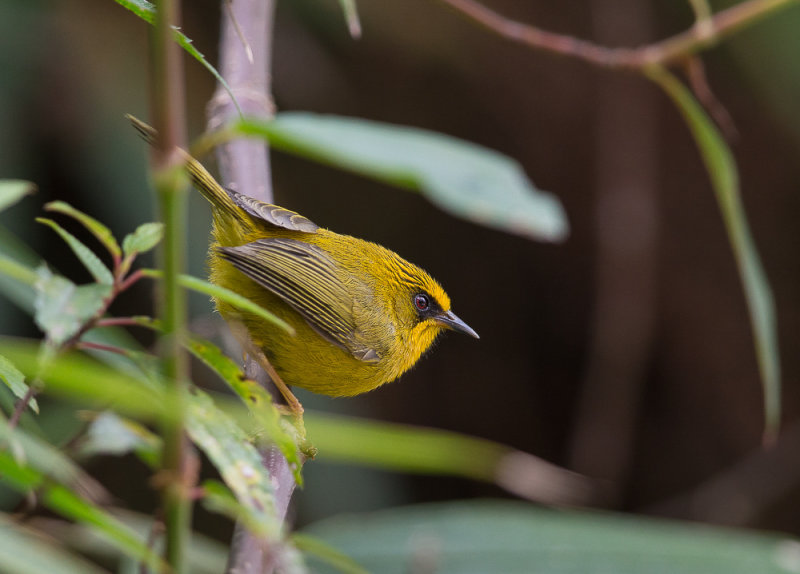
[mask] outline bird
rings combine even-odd
[[[194,186],[212,206],[213,228],[208,257],[209,281],[245,297],[276,315],[293,329],[294,335],[217,297],[214,305],[246,352],[266,370],[296,416],[304,409],[288,387],[296,387],[334,397],[359,395],[393,381],[414,366],[442,332],[450,329],[479,339],[478,334],[452,311],[450,298],[438,282],[425,271],[382,245],[322,228],[296,212],[255,199],[220,185],[199,161],[182,151],[186,169]],[[127,117],[147,142],[153,143],[158,135],[153,128],[131,116]]]

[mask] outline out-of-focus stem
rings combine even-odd
[[[173,386],[172,390],[178,398],[183,395],[188,377],[188,358],[182,344],[186,319],[186,307],[184,294],[178,283],[178,277],[185,268],[186,187],[181,158],[176,149],[184,143],[184,104],[182,56],[179,48],[173,40],[173,28],[180,24],[178,0],[160,0],[156,5],[155,30],[152,39],[152,73],[151,86],[153,123],[159,134],[152,156],[152,170],[162,219],[165,225],[164,240],[160,255],[164,275],[159,298],[163,335],[160,341],[160,349],[165,379]],[[181,574],[186,571],[185,555],[190,535],[191,501],[187,494],[189,488],[185,483],[184,469],[188,446],[184,430],[181,402],[177,401],[177,411],[162,422],[163,445],[162,470],[167,479],[163,494],[163,504],[166,545],[165,549],[166,559],[175,574]]]

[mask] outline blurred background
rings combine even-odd
[[[783,372],[783,435],[771,453],[760,452],[764,405],[743,293],[708,177],[682,118],[662,93],[647,80],[526,49],[486,32],[437,0],[360,1],[363,38],[351,40],[336,0],[279,1],[275,32],[273,88],[278,109],[341,114],[434,130],[487,146],[517,159],[538,187],[555,193],[565,206],[573,232],[564,244],[536,243],[454,219],[414,194],[288,156],[272,155],[276,201],[325,227],[381,243],[429,270],[451,294],[456,312],[481,334],[481,341],[450,335],[404,379],[361,397],[337,400],[298,393],[305,407],[452,430],[504,443],[599,479],[604,488],[595,505],[630,512],[779,530],[800,536],[800,482],[798,406],[800,267],[797,263],[800,204],[800,60],[796,58],[800,7],[788,8],[702,54],[711,88],[732,119],[728,132],[739,165],[743,197],[756,242],[776,297]],[[46,201],[65,200],[108,224],[119,236],[156,217],[146,175],[146,150],[122,117],[126,112],[147,118],[147,25],[109,0],[0,2],[0,177],[32,179],[40,189],[0,220],[66,275],[82,283],[90,279],[56,235],[33,221]],[[324,457],[305,466],[307,487],[295,497],[295,521],[301,525],[344,511],[367,510],[423,501],[507,495],[498,488],[459,479],[408,476],[325,462]],[[611,46],[644,44],[688,28],[694,20],[689,1],[591,0],[569,2],[489,0],[485,3],[514,19]],[[131,507],[147,510],[154,500],[144,467],[131,458],[124,463],[97,461],[90,470]],[[214,64],[218,37],[219,1],[198,0],[184,5],[184,31]],[[204,130],[206,104],[216,86],[206,69],[186,58],[190,133],[196,136]],[[190,273],[204,276],[209,213],[201,198],[192,196]],[[4,298],[0,300],[0,332],[37,337],[32,321]],[[203,298],[192,299],[193,329],[221,339],[224,327]],[[141,284],[111,310],[119,314],[152,313],[151,286]],[[199,530],[227,539],[230,526],[199,511],[196,521]],[[54,434],[74,423],[55,413],[46,425]]]

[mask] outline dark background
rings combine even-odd
[[[480,341],[450,334],[403,380],[352,400],[300,395],[305,406],[453,430],[505,443],[609,482],[600,505],[627,511],[784,530],[798,535],[797,420],[799,239],[800,61],[796,58],[800,8],[794,7],[735,36],[703,55],[709,83],[736,125],[731,144],[739,165],[744,203],[776,299],[783,370],[784,435],[771,455],[757,455],[763,427],[762,394],[742,289],[709,180],[684,122],[665,96],[645,79],[530,50],[490,34],[436,0],[359,1],[364,38],[351,40],[335,0],[280,1],[276,23],[273,84],[277,108],[341,114],[431,129],[485,145],[517,159],[538,187],[554,192],[565,206],[573,233],[564,244],[536,243],[453,219],[417,195],[277,153],[273,157],[276,202],[303,213],[318,224],[383,244],[430,271],[449,291],[456,312],[482,335]],[[89,280],[57,237],[32,221],[45,201],[64,199],[109,224],[120,236],[155,216],[146,178],[146,150],[123,119],[125,112],[147,117],[147,25],[111,1],[33,0],[0,4],[0,176],[34,180],[40,191],[1,219],[73,280]],[[612,45],[638,45],[678,32],[693,24],[689,2],[625,0],[494,2],[488,4],[506,15],[551,30]],[[297,520],[302,524],[337,512],[379,508],[411,502],[504,494],[496,488],[463,480],[411,477],[314,461],[306,467],[308,486],[297,497]],[[131,459],[121,466],[114,460],[96,463],[92,472],[133,505],[148,503],[144,470]],[[185,2],[183,30],[214,64],[219,14],[217,1]],[[196,62],[186,58],[190,133],[203,131],[205,105],[214,90],[213,78]],[[191,273],[203,275],[209,216],[202,199],[192,198]],[[29,318],[0,300],[1,332],[37,336]],[[116,314],[152,312],[150,287],[140,286],[116,305]],[[204,299],[193,299],[194,328],[208,335],[223,329]],[[199,514],[200,529],[222,533],[227,528]],[[738,478],[733,484],[714,482],[720,476]]]

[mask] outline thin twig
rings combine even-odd
[[[473,0],[441,0],[486,28],[510,40],[555,54],[579,59],[603,67],[616,69],[639,70],[656,65],[666,66],[713,45],[725,37],[781,8],[797,3],[799,0],[749,0],[717,13],[707,20],[708,25],[695,26],[683,32],[661,41],[635,48],[611,48],[566,35],[554,33],[510,19]]]
[[[8,422],[8,428],[13,429],[17,426],[23,413],[38,392],[35,385],[31,384],[25,394],[15,406],[15,408]]]
[[[686,63],[686,71],[690,86],[695,95],[702,105],[707,109],[714,120],[721,129],[728,141],[735,141],[739,134],[732,117],[722,103],[713,92],[707,78],[704,65],[702,61],[699,57],[690,57]]]

